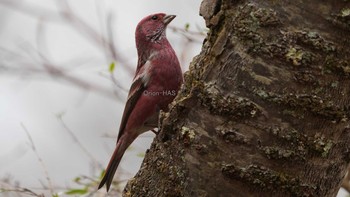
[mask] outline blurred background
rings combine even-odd
[[[65,196],[69,194],[76,195],[91,194],[96,187],[102,171],[106,166],[114,149],[122,113],[137,61],[134,33],[137,23],[145,16],[159,12],[178,15],[167,30],[167,35],[179,58],[184,72],[188,69],[189,62],[200,50],[205,34],[204,20],[198,15],[200,0],[176,0],[130,0],[126,1],[96,0],[0,0],[0,170],[0,196],[54,195]],[[126,180],[134,176],[141,164],[146,150],[150,145],[155,135],[151,132],[147,132],[138,138],[126,152],[115,177],[121,183],[114,187],[116,193],[124,187]],[[101,196],[106,192],[104,187]]]
[[[107,164],[114,149],[120,121],[128,92],[137,62],[134,33],[137,23],[144,17],[150,14],[160,12],[177,15],[176,19],[169,26],[167,35],[179,58],[184,72],[188,69],[189,64],[193,57],[199,53],[206,31],[204,21],[199,15],[200,0],[131,0],[125,1],[95,0],[0,0],[0,178],[0,196],[105,196],[105,189],[99,192],[96,191],[101,174]],[[120,194],[128,179],[134,176],[141,164],[146,150],[149,148],[154,136],[153,132],[147,132],[139,137],[132,145],[124,156],[115,177],[116,182],[110,194]],[[347,196],[346,190],[341,190],[338,196]]]

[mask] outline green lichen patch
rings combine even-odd
[[[319,153],[323,157],[327,157],[329,155],[330,151],[334,144],[335,143],[331,140],[325,138],[325,136],[317,134],[312,138],[310,138],[310,148],[315,151]]]
[[[223,175],[228,178],[236,180],[241,181],[247,182],[249,184],[254,185],[260,190],[265,191],[263,190],[270,191],[268,190],[279,191],[287,195],[294,196],[313,196],[310,194],[315,194],[317,187],[311,184],[301,183],[300,179],[296,177],[272,170],[268,168],[262,166],[256,165],[251,165],[244,167],[239,167],[232,164],[224,164],[221,170]]]
[[[187,145],[191,144],[194,140],[196,135],[194,130],[190,128],[183,126],[180,131],[181,135],[181,139],[182,139],[185,145]]]
[[[288,50],[285,56],[288,61],[293,62],[291,63],[295,66],[305,65],[310,64],[311,60],[312,62],[312,57],[311,53],[309,53],[301,49],[298,49],[293,47],[293,48],[288,49]]]
[[[260,7],[252,3],[249,3],[239,7],[239,13],[238,11],[236,17],[240,19],[243,19],[241,25],[246,25],[249,29],[254,31],[255,30],[260,27],[269,26],[275,26],[281,24],[281,23],[277,14],[274,10]]]
[[[202,86],[197,88],[198,97],[202,105],[206,107],[213,114],[217,115],[228,116],[232,118],[240,119],[245,118],[253,118],[259,116],[261,113],[260,107],[251,101],[249,99],[233,95],[223,96],[223,94],[213,86],[208,84]]]
[[[350,17],[350,8],[345,8],[341,10],[340,15],[340,16],[345,18],[346,17]]]
[[[263,99],[267,101],[288,107],[288,111],[291,112],[295,111],[296,112],[301,110],[303,111],[310,112],[316,115],[322,116],[329,120],[337,122],[341,121],[345,121],[349,119],[348,114],[346,110],[341,108],[333,102],[329,100],[325,100],[320,97],[316,95],[308,94],[296,94],[292,93],[282,94],[278,94],[259,89],[255,89],[254,93],[259,96]],[[299,113],[294,113],[297,114]]]
[[[275,146],[265,146],[260,148],[265,154],[269,159],[283,159],[297,161],[295,160],[301,161],[305,161],[305,154],[307,153],[299,151],[297,152],[296,152],[293,150],[289,149],[285,149],[281,147]]]
[[[308,153],[309,152],[307,144],[307,136],[298,131],[294,129],[284,129],[277,126],[271,126],[263,129],[270,133],[279,139],[277,141],[269,145],[262,145],[258,148],[270,159],[278,159],[288,161],[305,161]]]
[[[239,7],[239,11],[235,13],[234,22],[235,34],[242,40],[247,47],[248,52],[255,53],[263,50],[267,50],[264,43],[262,36],[259,31],[264,28],[271,26],[276,26],[281,24],[278,17],[276,12],[272,9],[260,8],[253,3],[249,3]]]
[[[278,138],[277,143],[272,146],[261,146],[260,149],[266,154],[269,159],[284,159],[304,161],[307,156],[312,157],[316,155],[324,158],[328,156],[330,152],[333,147],[334,143],[331,139],[328,139],[324,136],[320,134],[317,134],[313,136],[309,136],[300,131],[290,128],[288,129],[284,129],[277,126],[272,126],[265,129],[270,133]]]
[[[257,19],[257,22],[258,20],[260,26],[276,26],[280,24],[282,24],[281,23],[277,14],[274,10],[270,9],[262,8],[257,8],[253,13],[252,11],[250,15],[253,19]]]
[[[307,136],[301,132],[296,130],[296,129],[291,128],[285,129],[277,126],[277,125],[275,126],[271,126],[267,128],[267,131],[272,134],[278,137],[291,143],[291,145],[302,146],[307,138]]]
[[[338,13],[332,14],[330,18],[327,19],[333,23],[333,24],[338,26],[344,29],[349,30],[350,30],[350,8],[346,7],[348,8],[345,8],[341,9]]]
[[[311,31],[297,31],[292,34],[295,38],[297,43],[299,43],[302,45],[308,46],[312,47],[312,49],[320,50],[324,52],[330,53],[331,52],[336,52],[336,47],[333,42],[328,41],[317,32]]]

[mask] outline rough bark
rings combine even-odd
[[[185,77],[185,83],[169,113],[163,114],[161,131],[148,151],[141,169],[125,188],[123,196],[336,196],[349,163],[350,125],[349,118],[350,88],[350,6],[348,1],[337,0],[319,1],[314,0],[304,1],[298,0],[272,1],[203,0],[200,12],[210,30],[203,44],[202,52],[194,59]]]

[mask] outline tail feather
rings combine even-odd
[[[113,154],[106,169],[104,176],[99,185],[98,188],[98,189],[102,188],[106,183],[107,192],[108,192],[119,164],[123,155],[125,151],[129,145],[129,143],[127,144],[124,142],[128,139],[120,139],[117,144]]]

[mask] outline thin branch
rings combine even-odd
[[[62,79],[80,88],[93,91],[110,98],[115,99],[119,97],[119,95],[108,89],[98,85],[94,83],[91,83],[87,81],[74,76],[69,73],[71,71],[60,68],[61,67],[57,65],[55,65],[47,60],[46,58],[39,54],[42,60],[34,60],[33,54],[29,54],[34,61],[34,63],[30,63],[22,61],[21,63],[17,63],[16,65],[21,65],[21,67],[7,65],[5,62],[0,62],[0,70],[1,70],[0,74],[5,73],[16,74],[21,73],[27,77],[31,75],[36,74],[48,75],[52,77]],[[36,69],[36,65],[42,65],[44,69],[37,68]],[[36,51],[33,47],[32,50],[25,50],[28,51]]]
[[[40,194],[36,193],[29,189],[25,188],[16,188],[12,189],[0,188],[0,193],[5,192],[13,192],[25,194],[32,196],[41,197],[45,197],[44,194]]]
[[[64,121],[62,117],[62,115],[58,115],[57,117],[59,121],[67,132],[70,134],[73,140],[81,149],[93,162],[94,167],[98,167],[96,168],[100,169],[104,168],[102,166],[93,155],[93,154],[90,153],[87,148],[83,145],[79,139],[74,133],[67,125]]]
[[[112,81],[115,86],[118,90],[122,90],[123,92],[128,93],[129,89],[126,88],[120,85],[120,84],[115,77],[113,73],[112,73],[109,75],[105,74],[101,72],[100,75],[101,76],[107,79]],[[120,95],[119,92],[118,95]]]
[[[179,33],[186,38],[189,42],[202,43],[203,40],[206,35],[204,32],[199,32],[186,30],[186,29],[173,26],[169,26],[168,28],[172,30],[172,31],[176,33],[176,32]]]
[[[116,53],[114,43],[110,42],[109,40],[99,33],[87,23],[74,13],[73,11],[66,0],[56,0],[56,3],[61,7],[63,11],[61,13],[62,17],[66,19],[67,22],[71,24],[72,28],[73,27],[84,35],[92,41],[98,46],[103,49],[107,47],[107,51],[110,57],[114,60],[118,60],[124,62],[123,58]],[[126,66],[130,68],[132,66]]]
[[[107,42],[106,38],[105,38],[96,31],[82,19],[76,15],[74,13],[68,4],[67,1],[61,0],[56,1],[59,6],[63,8],[59,14],[51,14],[55,11],[45,9],[35,6],[26,5],[22,5],[20,1],[12,0],[1,0],[0,3],[2,5],[25,14],[32,16],[36,18],[45,18],[45,20],[58,21],[65,21],[69,23],[73,27],[81,33],[86,36],[96,44],[102,48],[105,48],[106,45],[110,49],[112,44]],[[107,51],[112,58],[112,59],[117,60],[117,55],[111,51]]]
[[[38,17],[38,22],[36,30],[36,37],[35,35],[36,41],[36,45],[40,54],[46,53],[45,54],[45,59],[50,59],[48,56],[49,52],[49,48],[47,45],[45,34],[46,32],[46,28],[45,23],[46,25],[46,20],[44,17],[40,17],[39,19]]]
[[[50,177],[46,166],[44,162],[37,151],[36,147],[32,138],[29,132],[23,123],[21,123],[21,126],[26,133],[30,143],[31,147],[33,151],[36,155],[39,162],[42,167],[43,170],[47,181],[49,186],[50,193],[53,195],[54,194],[53,185]]]
[[[101,94],[111,98],[115,99],[115,95],[110,91],[107,89],[102,87],[95,84],[93,84],[83,80],[76,77],[74,77],[68,74],[64,70],[60,69],[58,69],[58,66],[56,66],[48,62],[43,62],[43,65],[47,72],[52,76],[58,78],[58,77],[63,79],[81,88],[88,90],[93,90]]]
[[[106,27],[101,29],[106,29],[107,38],[102,34],[101,34],[75,13],[66,0],[57,0],[56,3],[61,9],[57,15],[53,15],[53,11],[48,11],[42,8],[31,6],[34,8],[28,9],[20,4],[21,1],[16,1],[2,0],[0,3],[2,5],[24,13],[34,17],[37,17],[39,21],[37,29],[36,42],[39,50],[38,54],[40,59],[40,65],[43,65],[44,70],[41,70],[34,67],[32,68],[23,68],[23,65],[20,69],[6,67],[5,65],[0,65],[1,70],[14,72],[19,71],[25,74],[26,70],[32,73],[38,72],[39,73],[47,73],[54,77],[61,78],[81,88],[88,90],[92,90],[109,97],[115,99],[115,94],[118,98],[120,94],[116,90],[110,91],[104,88],[88,82],[68,74],[68,73],[60,68],[49,60],[49,57],[42,55],[43,53],[47,54],[48,49],[44,37],[45,30],[44,26],[46,20],[55,20],[60,19],[60,21],[64,21],[87,38],[89,40],[97,46],[101,48],[108,57],[113,59],[109,61],[123,62],[124,68],[130,73],[134,72],[131,66],[126,64],[126,61],[117,53],[114,35],[114,17],[112,13],[109,13],[106,19]],[[116,85],[116,80],[113,74],[111,72],[111,79],[114,85]],[[25,50],[26,53],[38,51],[33,48],[35,50]],[[50,14],[55,17],[45,17]],[[29,55],[33,57],[33,53]],[[18,60],[18,56],[14,59]],[[16,64],[20,66],[24,64]]]
[[[106,27],[107,33],[107,37],[108,41],[110,44],[108,45],[109,49],[115,57],[117,57],[116,46],[114,35],[115,34],[113,30],[115,30],[115,25],[114,27],[115,22],[114,15],[112,12],[108,12],[107,16]],[[131,67],[129,66],[128,66],[129,72],[131,71]],[[120,56],[119,59],[121,58]],[[126,61],[121,61],[124,62]]]

